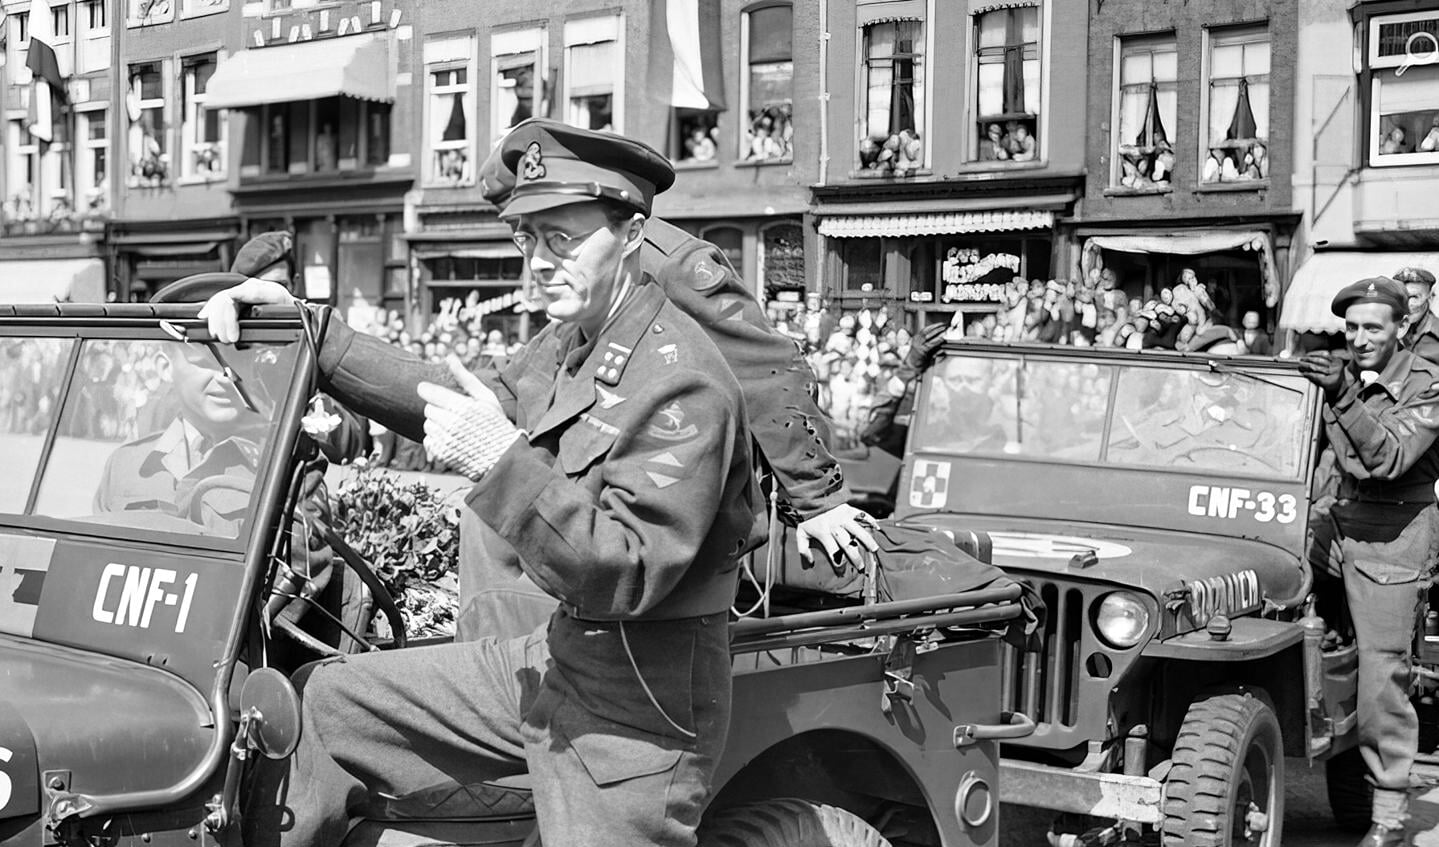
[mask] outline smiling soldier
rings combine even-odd
[[[1349,359],[1318,351],[1300,359],[1300,373],[1324,390],[1323,423],[1341,474],[1338,500],[1332,510],[1331,532],[1341,554],[1342,577],[1357,642],[1359,660],[1357,705],[1360,752],[1374,785],[1373,824],[1360,847],[1387,847],[1404,843],[1410,773],[1419,742],[1417,715],[1409,697],[1410,660],[1419,603],[1432,574],[1439,531],[1434,485],[1439,476],[1439,367],[1399,347],[1410,324],[1405,286],[1389,278],[1377,277],[1350,284],[1333,299],[1332,312],[1344,320]]]

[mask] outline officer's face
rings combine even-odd
[[[617,282],[627,242],[622,234],[628,232],[628,224],[612,228],[602,205],[597,203],[577,203],[521,216],[515,229],[517,242],[521,245],[539,297],[549,317],[557,321],[579,322],[589,336],[598,331],[608,314],[617,292]]]
[[[1345,334],[1348,347],[1359,370],[1382,371],[1398,348],[1400,340],[1408,326],[1408,318],[1396,319],[1393,309],[1388,304],[1369,302],[1350,304],[1345,313]]]
[[[222,372],[218,363],[199,345],[174,344],[167,351],[172,377],[184,416],[193,426],[211,436],[219,436],[221,429],[231,433],[235,426],[248,411],[233,384]]]
[[[1404,282],[1407,293],[1407,303],[1411,321],[1416,322],[1422,319],[1429,308],[1432,292],[1430,287],[1422,283],[1416,282]]]

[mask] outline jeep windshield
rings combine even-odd
[[[1073,462],[1115,467],[1160,468],[1297,481],[1303,468],[1310,411],[1306,381],[1295,372],[1272,369],[1259,377],[1247,373],[1234,363],[1210,369],[1203,361],[1073,359],[1032,354],[984,355],[962,352],[944,357],[927,372],[911,441],[912,451],[972,454]]]
[[[257,473],[275,435],[275,417],[292,382],[298,345],[289,341],[258,341],[221,351],[202,341],[189,341],[171,324],[159,323],[171,333],[130,332],[151,337],[80,336],[0,335],[0,447],[8,469],[0,478],[0,521],[30,526],[61,520],[69,532],[110,535],[127,530],[236,539],[252,513]]]

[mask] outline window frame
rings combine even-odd
[[[138,17],[134,13],[139,5],[139,0],[125,0],[125,16],[127,28],[143,27],[172,22],[175,18],[175,3],[167,4],[165,12],[157,16]]]
[[[626,19],[623,13],[617,12],[605,15],[590,15],[568,19],[564,22],[563,85],[561,104],[564,122],[575,125],[572,119],[572,110],[576,87],[572,72],[574,48],[603,43],[614,43],[616,71],[614,79],[610,81],[610,130],[619,134],[624,133],[624,96],[626,69],[625,45],[626,37]],[[586,40],[579,33],[585,28],[601,26],[600,21],[613,21],[614,38],[597,38],[591,37]]]
[[[549,49],[548,26],[541,25],[492,32],[490,39],[489,86],[490,103],[489,142],[492,147],[513,127],[500,114],[500,92],[501,64],[516,57],[533,55],[533,89],[531,99],[531,116],[539,116],[545,114],[546,91],[549,81],[548,67]],[[527,49],[504,49],[507,43],[516,44],[527,41],[534,46]],[[475,132],[474,141],[478,142],[479,132]]]
[[[867,167],[863,164],[860,147],[863,141],[872,135],[869,131],[869,75],[870,67],[869,44],[871,27],[912,23],[919,28],[910,53],[891,52],[884,60],[893,63],[898,58],[907,57],[912,61],[914,77],[910,82],[915,97],[914,116],[914,133],[921,146],[921,155],[915,166],[900,176],[912,176],[928,172],[932,151],[928,140],[931,99],[928,95],[930,76],[926,71],[926,52],[930,47],[929,41],[931,28],[923,17],[915,15],[902,15],[863,21],[858,24],[856,64],[856,122],[859,132],[854,139],[852,167],[856,176],[872,178],[897,176],[894,170],[886,170]]]
[[[83,23],[83,28],[86,38],[108,37],[111,33],[111,26],[107,0],[80,0],[76,7],[81,12],[80,19],[77,24]],[[101,26],[94,26],[94,12],[97,8],[103,21]]]
[[[179,16],[183,19],[196,18],[225,13],[229,10],[230,0],[218,0],[211,6],[196,8],[196,0],[179,0]]]
[[[173,121],[170,106],[172,91],[168,59],[161,58],[131,62],[126,65],[126,89],[132,86],[138,69],[150,66],[159,77],[161,90],[159,98],[139,99],[137,106],[142,113],[157,109],[163,126],[156,135],[161,145],[159,156],[166,163],[164,175],[158,178],[141,176],[135,173],[136,162],[132,160],[135,151],[127,149],[127,185],[131,187],[156,187],[174,184],[176,177],[174,164]]]
[[[1371,15],[1365,21],[1366,32],[1362,44],[1356,51],[1362,68],[1359,90],[1363,105],[1362,124],[1367,142],[1362,146],[1364,167],[1380,168],[1439,165],[1439,149],[1428,152],[1418,151],[1417,147],[1423,140],[1422,136],[1411,139],[1416,148],[1415,152],[1380,154],[1382,118],[1378,111],[1381,101],[1382,81],[1387,74],[1391,76],[1409,60],[1405,56],[1379,56],[1381,25],[1439,19],[1439,7],[1420,11]],[[1426,68],[1439,68],[1439,64],[1412,63],[1407,70]],[[1435,93],[1433,110],[1439,115],[1439,93]]]
[[[453,187],[474,185],[475,179],[476,135],[473,117],[475,108],[473,63],[467,60],[454,61],[425,64],[426,104],[426,134],[425,145],[426,155],[424,181],[425,186]],[[465,138],[450,142],[429,138],[437,98],[450,96],[460,93],[470,108],[471,119]],[[448,150],[461,150],[466,156],[461,176],[455,180],[443,180],[438,175],[438,158],[441,152]],[[464,71],[465,82],[439,85],[435,77],[440,74],[453,74],[457,71]]]
[[[14,220],[37,220],[40,215],[39,188],[41,180],[41,165],[38,140],[29,131],[27,117],[8,119],[6,140],[7,160],[7,195],[4,201],[7,207],[22,194],[14,188],[13,175],[18,174],[21,161],[28,173],[26,199],[30,209],[29,216],[22,215],[17,207],[9,210]],[[29,143],[22,143],[27,138]]]
[[[1204,181],[1202,173],[1212,146],[1209,136],[1212,98],[1211,93],[1214,83],[1212,53],[1216,46],[1246,45],[1262,41],[1269,45],[1270,53],[1269,71],[1263,74],[1264,83],[1269,89],[1269,98],[1272,105],[1273,38],[1269,20],[1253,22],[1207,26],[1202,31],[1200,110],[1200,129],[1205,134],[1196,151],[1194,185],[1201,190],[1222,186],[1227,188],[1259,190],[1269,185],[1269,175],[1267,171],[1262,177],[1249,179]],[[1265,137],[1259,139],[1264,145],[1267,152],[1272,146],[1273,127],[1270,115],[1265,114]],[[1262,32],[1264,38],[1246,38]],[[1246,74],[1241,79],[1252,80],[1253,76]],[[1272,166],[1272,162],[1266,154],[1266,163]]]
[[[794,161],[792,141],[787,153],[773,158],[750,158],[749,154],[752,148],[750,134],[754,119],[749,116],[753,94],[751,90],[752,77],[750,51],[751,17],[753,13],[784,6],[790,10],[790,93],[789,105],[791,126],[794,119],[794,28],[793,2],[757,2],[745,8],[740,17],[739,55],[740,82],[738,114],[740,118],[736,136],[736,159],[741,162],[754,165],[777,164],[790,164]]]
[[[1049,6],[1048,2],[1036,2],[1027,6],[1019,5],[985,9],[979,14],[969,14],[967,57],[971,89],[965,96],[967,109],[965,161],[968,166],[986,170],[1002,168],[1029,168],[1042,166],[1047,162],[1049,149],[1047,120],[1049,64],[1048,60]],[[1033,120],[1035,128],[1031,134],[1035,147],[1034,159],[1020,161],[1005,159],[983,159],[980,155],[981,143],[980,124],[988,120],[979,113],[980,19],[984,14],[1011,13],[1023,8],[1034,8],[1037,16],[1038,40],[1035,44],[1035,59],[1038,63],[1038,108],[1023,114]],[[1003,119],[1016,119],[1006,115],[989,117]]]
[[[224,62],[220,50],[181,57],[179,87],[181,173],[178,180],[182,183],[201,183],[223,181],[228,175],[228,109],[216,109],[219,140],[212,142],[202,140],[205,114],[208,110],[206,93],[194,94],[195,68],[207,59],[212,60],[217,70]],[[213,145],[218,168],[205,173],[198,172],[193,162],[194,154],[205,144]]]
[[[89,104],[77,105],[75,109],[77,119],[83,121],[84,131],[78,125],[76,129],[77,144],[75,168],[75,181],[76,207],[85,202],[87,212],[91,210],[88,199],[81,196],[82,191],[87,193],[92,189],[104,187],[101,201],[94,210],[98,214],[103,214],[110,208],[110,181],[113,177],[115,163],[110,141],[113,134],[109,119],[111,111],[105,101]],[[95,150],[101,151],[105,162],[104,179],[100,184],[96,184],[92,157]],[[104,129],[104,136],[99,139],[91,139],[88,129],[94,115],[100,115],[100,124]]]
[[[348,98],[355,102],[355,156],[346,158],[341,142],[345,114],[344,97],[338,95],[336,136],[337,154],[333,169],[319,170],[317,166],[318,127],[317,120],[319,100],[312,100],[266,104],[246,110],[246,120],[259,120],[258,132],[245,134],[240,155],[239,177],[242,182],[262,182],[292,177],[333,179],[345,173],[374,171],[388,167],[388,152],[384,162],[371,162],[370,125],[373,109],[386,109],[390,104]],[[303,103],[306,129],[304,159],[300,160],[290,155],[292,128],[290,107]],[[270,151],[270,133],[271,119],[277,116],[283,121],[285,160],[282,166],[272,167]],[[257,161],[246,161],[247,146],[252,139],[259,145]],[[386,111],[386,129],[392,134],[392,111]],[[389,146],[393,147],[392,137]]]
[[[1105,189],[1106,193],[1123,195],[1130,194],[1140,195],[1169,193],[1174,190],[1173,179],[1167,187],[1151,186],[1139,188],[1126,187],[1120,182],[1122,170],[1118,151],[1122,141],[1120,134],[1120,121],[1122,108],[1124,47],[1126,43],[1150,42],[1156,44],[1163,43],[1172,48],[1176,59],[1176,79],[1166,82],[1178,91],[1178,73],[1177,69],[1178,49],[1177,33],[1173,30],[1164,30],[1159,32],[1126,34],[1114,37],[1111,94],[1110,135],[1107,153],[1110,163]],[[1175,120],[1178,121],[1178,107],[1176,103]],[[1166,131],[1174,132],[1172,125]],[[1159,51],[1150,50],[1151,54]]]
[[[53,40],[52,47],[62,45],[68,45],[74,36],[75,26],[70,14],[70,6],[67,2],[51,6],[51,33]],[[64,33],[61,32],[61,23],[62,19],[64,24]]]

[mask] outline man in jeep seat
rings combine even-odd
[[[1299,360],[1301,374],[1324,390],[1323,423],[1339,472],[1338,496],[1327,521],[1316,526],[1323,550],[1338,550],[1338,562],[1358,649],[1357,714],[1360,752],[1375,786],[1371,827],[1360,847],[1389,847],[1404,844],[1410,772],[1419,745],[1418,718],[1409,696],[1411,652],[1420,601],[1432,574],[1439,531],[1434,485],[1439,476],[1439,367],[1399,347],[1410,324],[1404,285],[1386,277],[1361,280],[1341,290],[1332,303],[1332,313],[1344,319],[1347,356],[1315,351]]]

